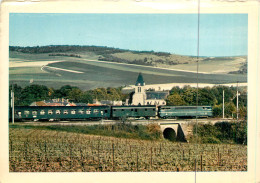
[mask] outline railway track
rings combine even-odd
[[[140,124],[142,125],[146,125],[152,123],[156,123],[160,125],[163,124],[177,124],[175,123],[182,124],[194,124],[196,123],[196,119],[154,119],[147,120],[145,119],[131,119],[124,122],[117,120],[109,120],[89,121],[85,121],[81,120],[77,121],[61,121],[55,122],[57,121],[50,122],[32,121],[16,122],[16,124],[25,125],[41,125],[45,126],[52,125],[83,125],[81,126],[90,125],[104,125],[121,123],[125,123],[129,124],[130,123],[134,125]],[[211,118],[206,118],[204,119],[197,119],[197,122],[200,124],[207,124],[209,123],[214,124],[218,122],[224,122],[222,121],[228,122],[232,122],[237,121],[233,119]]]

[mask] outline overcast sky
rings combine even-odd
[[[55,45],[87,45],[106,46],[125,49],[151,51],[150,50],[167,52],[184,55],[197,55],[198,27],[198,14],[47,14],[40,13],[36,14],[22,13],[10,13],[10,33],[9,38],[11,46],[32,46]],[[200,46],[199,48],[200,56],[226,56],[247,55],[248,19],[247,14],[202,14],[200,17]]]

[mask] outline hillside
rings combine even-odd
[[[186,83],[192,83],[197,82],[197,58],[195,57],[178,55],[160,52],[134,51],[105,47],[89,46],[53,46],[31,47],[18,47],[10,46],[9,59],[9,80],[22,86],[28,85],[32,82],[36,84],[44,84],[51,87],[58,88],[67,84],[76,85],[83,89],[93,89],[99,87],[116,87],[134,84],[139,73],[142,72],[145,78],[146,84]],[[199,82],[216,84],[221,83],[233,83],[238,81],[242,83],[247,81],[246,67],[240,67],[246,64],[247,57],[239,57],[199,57]],[[238,71],[241,68],[243,72]]]
[[[121,49],[102,46],[85,46],[53,45],[48,46],[26,47],[10,46],[10,53],[29,53],[33,55],[36,54],[44,54],[48,53],[49,58],[60,57],[89,58],[101,61],[105,61],[123,63],[149,66],[167,68],[180,69],[184,70],[195,71],[195,67],[198,60],[203,70],[205,65],[207,68],[210,63],[211,67],[213,64],[226,66],[222,69],[224,73],[237,74],[247,74],[247,66],[246,64],[247,60],[245,56],[237,57],[200,57],[186,56],[168,53],[164,52],[144,51],[138,51]],[[212,69],[205,68],[205,70],[212,72]],[[221,68],[217,71],[221,73]]]
[[[191,71],[197,71],[197,60],[199,61],[200,67],[200,72],[222,73],[237,74],[247,74],[247,60],[246,56],[226,57],[199,57],[199,58],[192,56],[186,56],[168,53],[164,52],[144,51],[138,51],[121,49],[102,46],[81,46],[73,45],[75,46],[63,45],[49,45],[51,46],[24,47],[10,46],[10,57],[14,56],[21,53],[28,53],[32,55],[43,54],[48,57],[46,59],[52,60],[55,58],[81,58],[92,59],[100,61],[132,64],[141,65],[164,68],[177,69]]]

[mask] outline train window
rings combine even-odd
[[[42,109],[40,112],[40,115],[44,115],[45,113],[44,109],[43,111]]]
[[[130,110],[133,111],[133,109]]]
[[[78,113],[80,114],[84,114],[84,110],[79,110]]]
[[[19,111],[17,113],[20,117],[22,113],[23,112]]]
[[[155,108],[153,108],[153,111],[155,111]]]
[[[135,109],[135,112],[137,112],[137,109]]]
[[[56,110],[56,114],[60,114],[62,112],[60,110]]]
[[[86,109],[86,114],[91,114],[91,110],[89,108],[87,111]]]
[[[37,111],[32,111],[32,115],[37,115]]]
[[[116,109],[113,109],[113,111],[116,111]]]
[[[76,114],[76,110],[71,110],[71,114]]]
[[[124,109],[121,109],[121,111],[124,111]]]
[[[170,110],[171,108],[162,108],[160,109],[166,110]],[[172,109],[175,109],[174,106]]]
[[[30,111],[24,111],[24,115],[29,115]]]
[[[108,110],[103,111],[106,113],[108,113]]]
[[[97,113],[100,111],[98,109],[93,109],[95,110],[92,112]]]
[[[147,109],[144,110],[147,111]]]
[[[48,114],[51,115],[53,114],[53,110],[48,110]]]
[[[64,114],[68,114],[68,110],[64,110],[63,113]]]

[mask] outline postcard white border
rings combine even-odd
[[[169,1],[165,0],[152,0],[148,1],[144,0],[109,0],[61,1],[38,1],[3,1],[1,5],[1,38],[0,47],[1,51],[0,80],[1,89],[0,94],[1,123],[0,130],[1,137],[0,150],[0,183],[11,182],[83,182],[114,182],[112,183],[121,182],[127,183],[140,182],[195,182],[195,172],[183,172],[131,173],[123,173],[119,172],[113,173],[9,173],[8,160],[8,86],[9,28],[9,13],[198,13],[198,1],[192,0]],[[244,13],[248,14],[248,100],[248,109],[249,113],[248,118],[248,172],[196,172],[196,182],[260,182],[260,177],[256,174],[260,171],[259,167],[260,163],[259,158],[259,139],[260,135],[259,130],[259,109],[256,107],[260,105],[259,92],[259,27],[259,1],[219,1],[217,0],[207,1],[200,0],[200,13]]]

